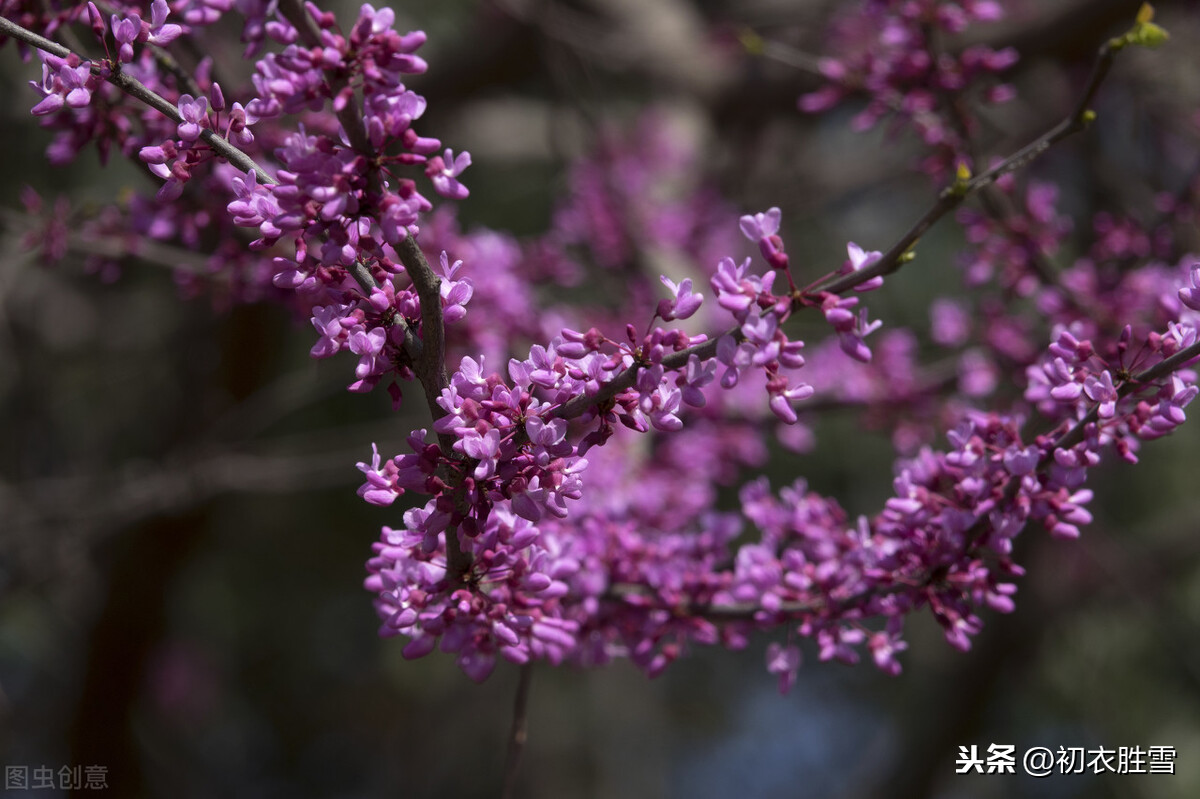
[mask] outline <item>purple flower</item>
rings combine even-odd
[[[762,240],[778,234],[781,220],[781,210],[777,207],[772,207],[767,212],[742,216],[739,221],[740,229],[744,236],[752,242],[757,243]]]
[[[868,363],[871,359],[871,352],[863,340],[882,325],[882,321],[868,322],[866,309],[860,309],[860,313],[856,316],[851,309],[858,304],[858,298],[840,298],[832,294],[821,304],[826,319],[838,333],[840,346],[844,352],[860,362]]]
[[[479,461],[474,471],[475,480],[486,480],[494,475],[497,465],[497,461],[500,449],[500,431],[493,427],[481,435],[476,429],[470,429],[460,440],[462,452],[469,457]]]
[[[661,281],[674,296],[669,300],[661,300],[658,305],[657,315],[665,321],[671,321],[677,319],[686,319],[693,315],[703,302],[703,295],[692,291],[692,280],[688,277],[677,284],[665,276],[660,276]]]
[[[205,122],[208,111],[208,97],[193,98],[190,94],[184,94],[179,98],[178,107],[182,120],[177,127],[179,138],[186,142],[192,142],[199,138]]]
[[[797,421],[797,415],[792,407],[791,403],[807,399],[815,393],[814,387],[803,383],[790,387],[786,378],[781,376],[772,381],[768,388],[770,395],[769,406],[772,412],[782,421],[790,425]]]
[[[858,652],[853,648],[865,641],[866,635],[862,630],[855,628],[848,628],[839,626],[832,629],[827,628],[820,631],[817,636],[820,647],[819,659],[825,661],[836,659],[844,663],[853,664],[858,662],[859,658]]]
[[[1049,395],[1059,402],[1072,403],[1080,396],[1084,388],[1083,382],[1077,381],[1073,370],[1062,357],[1056,357],[1052,362],[1044,367],[1046,373],[1054,387],[1049,390]]]
[[[724,388],[728,389],[737,385],[740,374],[740,370],[749,366],[755,350],[754,346],[747,342],[738,343],[732,335],[727,335],[720,338],[717,345],[716,360],[727,367],[721,378],[720,384]]]
[[[227,118],[226,137],[233,143],[241,147],[246,147],[254,142],[254,135],[250,129],[258,120],[256,116],[247,112],[240,102],[235,102],[229,111]],[[216,89],[217,84],[213,83]]]
[[[224,13],[230,11],[233,6],[233,0],[193,0],[187,6],[183,14],[184,21],[191,25],[211,25],[217,22]]]
[[[1178,298],[1190,309],[1200,311],[1200,263],[1194,263],[1189,270],[1189,286],[1178,290]]]
[[[792,645],[783,645],[776,642],[770,642],[766,650],[766,666],[768,673],[779,675],[779,689],[781,694],[787,694],[796,681],[797,673],[801,663],[801,652],[798,646]]]
[[[44,99],[35,105],[32,110],[33,115],[43,116],[59,110],[65,106],[75,109],[86,107],[91,102],[92,90],[99,80],[91,74],[91,66],[87,63],[79,64],[77,58],[64,59],[39,51],[43,64],[43,75],[41,83],[31,82],[31,86],[44,95]]]
[[[154,0],[151,6],[151,21],[147,41],[158,46],[165,46],[173,41],[181,35],[183,30],[179,24],[166,24],[166,20],[170,13],[169,7],[166,0]]]
[[[1084,380],[1083,390],[1091,401],[1098,403],[1098,414],[1100,419],[1111,419],[1115,413],[1116,404],[1118,393],[1112,381],[1111,374],[1105,369],[1099,376],[1090,375]]]
[[[776,273],[772,271],[762,276],[747,274],[751,261],[747,259],[737,266],[731,258],[725,257],[719,262],[716,274],[711,278],[710,283],[716,293],[719,305],[734,314],[739,322],[744,322],[752,306],[761,301],[772,303],[771,313],[786,315],[790,302],[787,297],[776,297],[771,293]]]
[[[703,407],[707,402],[702,388],[713,381],[717,365],[715,359],[710,359],[702,361],[693,353],[689,358],[684,374],[680,378],[682,390],[681,395],[683,402],[694,407]]]
[[[683,421],[676,415],[681,408],[682,392],[678,389],[660,383],[651,393],[642,395],[638,408],[649,418],[654,428],[666,432],[679,431],[683,426]]]
[[[83,108],[91,102],[92,92],[90,86],[92,78],[90,68],[86,63],[75,68],[65,64],[60,68],[58,76],[65,94],[65,102],[68,107],[75,108]]]
[[[404,491],[396,487],[391,479],[381,470],[380,457],[377,447],[373,442],[372,447],[373,456],[370,464],[360,462],[356,464],[357,468],[365,474],[367,481],[358,490],[358,494],[369,503],[380,506],[390,506]]]
[[[470,153],[464,151],[455,156],[452,149],[447,148],[442,156],[435,156],[429,160],[426,170],[426,174],[430,179],[438,193],[450,199],[461,200],[468,196],[469,191],[457,178],[471,163]]]
[[[109,20],[113,36],[119,46],[118,59],[120,63],[131,63],[134,56],[133,44],[142,33],[142,21],[138,15],[132,13],[129,17],[120,18],[114,13]]]
[[[361,326],[351,332],[348,339],[349,349],[360,358],[355,370],[355,376],[360,381],[379,376],[386,370],[388,363],[382,352],[387,339],[386,329],[380,327],[376,327],[369,330],[364,330]]]
[[[1013,475],[1020,476],[1032,473],[1036,467],[1040,456],[1038,449],[1032,446],[1017,450],[1015,443],[1011,448],[1007,449],[1003,456],[1003,462],[1006,469]]]
[[[742,233],[752,241],[757,243],[764,258],[773,269],[787,270],[788,258],[784,252],[783,242],[778,233],[780,227],[781,213],[779,208],[774,207],[765,212],[741,217],[739,223]]]
[[[867,643],[877,667],[894,677],[901,672],[901,665],[895,658],[896,654],[907,649],[908,643],[899,638],[899,632],[876,632],[871,635]]]
[[[449,324],[463,319],[466,315],[465,307],[473,295],[473,282],[469,279],[456,280],[455,276],[462,266],[462,260],[457,260],[451,265],[444,249],[440,256],[441,280],[439,289],[443,308],[443,315],[445,323]]]
[[[328,357],[339,351],[345,343],[347,336],[346,330],[341,321],[352,307],[347,305],[316,306],[312,310],[312,323],[320,335],[318,342],[311,348],[310,353],[313,357],[320,358]]]
[[[882,257],[882,253],[878,251],[867,252],[851,241],[847,246],[849,257],[844,270],[849,273],[863,271],[878,262]],[[876,289],[883,285],[883,276],[876,276],[855,286],[856,291],[864,292]]]
[[[965,342],[970,334],[970,318],[960,302],[952,299],[938,298],[932,304],[930,309],[931,331],[931,337],[937,343],[943,346],[950,347],[959,346]]]

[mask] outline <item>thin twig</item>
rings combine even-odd
[[[422,300],[422,341],[405,325],[405,348],[417,367],[417,374],[424,386],[427,403],[434,420],[445,414],[435,401],[448,382],[444,362],[444,327],[439,290],[440,280],[430,267],[420,249],[410,235],[396,248]],[[98,74],[127,94],[177,122],[184,121],[178,108],[131,76],[116,69],[106,71],[99,62],[90,62],[93,73]],[[260,183],[274,185],[278,182],[247,154],[210,129],[202,129],[201,137],[216,153],[244,171],[254,171]],[[65,60],[73,55],[70,49],[0,17],[0,33],[19,40]],[[366,135],[356,101],[348,104],[338,115],[352,145],[370,160],[376,156]],[[295,2],[284,2],[283,7],[291,12],[292,21],[306,41],[319,42],[319,31],[302,6]],[[349,268],[352,278],[368,293],[378,285],[366,264],[360,260]],[[331,88],[339,90],[345,87],[345,79],[330,76]],[[450,439],[442,442],[447,452],[454,440]],[[374,174],[375,186],[379,175]]]
[[[81,232],[72,225],[68,225],[64,233],[69,250],[78,254],[114,258],[132,255],[147,264],[163,267],[201,276],[210,274],[208,259],[197,252],[150,239],[140,239],[132,244],[117,236],[104,234],[92,235]],[[40,216],[0,207],[0,226],[13,231],[37,231],[46,224],[46,220]]]
[[[911,259],[910,250],[932,226],[974,193],[993,183],[1004,175],[1026,166],[1054,144],[1074,133],[1084,130],[1090,122],[1089,106],[1110,69],[1117,49],[1111,39],[1101,47],[1088,82],[1071,113],[1043,135],[988,170],[966,181],[954,184],[944,190],[931,208],[874,264],[868,268],[832,279],[805,292],[811,294],[822,292],[841,294],[875,277],[893,273]],[[635,364],[603,384],[596,394],[578,396],[560,406],[553,415],[565,419],[577,417],[594,407],[602,405],[635,383],[640,364]],[[677,369],[685,366],[693,354],[702,360],[714,357],[719,335],[692,347],[667,355],[662,362],[664,369]],[[740,339],[740,329],[735,327],[724,333]]]
[[[102,75],[104,79],[128,95],[137,99],[176,122],[184,121],[177,107],[147,87],[135,78],[117,69],[105,73],[100,63],[75,56],[90,63],[93,74]],[[271,176],[247,154],[210,129],[203,128],[200,137],[219,155],[243,171],[253,170],[261,183],[276,184],[276,180]],[[0,33],[24,42],[60,58],[66,59],[73,55],[72,51],[62,45],[47,39],[0,16]]]
[[[1112,41],[1107,41],[1100,49],[1087,84],[1071,113],[1043,135],[986,171],[963,182],[957,182],[944,190],[931,208],[872,266],[832,280],[814,288],[814,292],[823,291],[840,294],[875,277],[891,274],[905,263],[912,248],[937,221],[956,208],[968,197],[1005,175],[1025,167],[1057,142],[1087,128],[1091,121],[1090,106],[1098,89],[1111,68],[1116,50]]]
[[[520,761],[527,738],[527,713],[528,697],[532,674],[532,663],[526,663],[520,667],[517,689],[514,700],[513,715],[509,738],[502,794],[502,799],[513,799]]]
[[[423,387],[427,406],[434,422],[446,413],[437,402],[443,388],[448,385],[444,352],[444,323],[440,294],[440,280],[430,267],[411,234],[395,248],[411,278],[421,300],[422,338],[418,338],[410,326],[397,318],[392,324],[403,324],[404,348],[415,365],[415,372]],[[91,69],[124,92],[177,122],[183,122],[179,109],[138,81],[115,67],[108,71],[98,62],[91,62]],[[242,170],[255,172],[260,183],[274,185],[278,182],[245,153],[211,130],[202,128],[201,137],[218,154]],[[352,98],[337,115],[353,148],[369,160],[374,160],[376,154],[366,134],[356,98]],[[72,50],[0,17],[0,32],[64,59],[72,57]],[[459,545],[456,527],[445,531],[448,559],[447,576],[453,585],[462,585],[472,559]],[[303,6],[295,0],[283,0],[281,9],[300,33],[305,42],[313,45],[320,43],[320,31]],[[366,263],[359,258],[348,270],[366,294],[378,286]],[[461,458],[453,449],[454,438],[447,433],[438,436],[442,449],[451,458]],[[329,72],[330,87],[335,96],[347,87],[346,78]],[[373,170],[371,187],[377,191],[382,190],[378,172]],[[466,498],[462,496],[457,504],[466,506]],[[443,468],[443,480],[450,475]]]
[[[1014,230],[1011,221],[1020,212],[1011,208],[1011,202],[992,185],[980,192],[979,200],[988,216],[1004,228],[1004,235],[1023,249],[1028,257],[1030,269],[1042,284],[1050,288],[1060,288],[1057,275],[1060,271],[1029,233]],[[964,98],[955,95],[943,86],[937,93],[938,98],[963,145],[963,150],[973,164],[979,164],[981,160],[972,140],[969,118],[963,106]],[[924,28],[926,51],[934,63],[944,54],[938,44],[938,32],[935,26],[926,24]],[[1066,304],[1077,307],[1076,297],[1068,292],[1059,292]]]
[[[1200,340],[1190,346],[1181,350],[1137,374],[1132,376],[1117,389],[1118,396],[1123,398],[1158,379],[1178,370],[1200,356]],[[1097,404],[1069,430],[1055,442],[1053,449],[1069,448],[1083,440],[1087,427],[1097,421],[1099,404]],[[1048,453],[1041,458],[1043,463],[1048,461],[1052,454]]]
[[[73,54],[79,59],[90,63],[93,74],[99,75],[128,95],[140,101],[176,122],[182,122],[183,118],[178,108],[134,78],[113,65],[107,70],[102,67],[101,62],[91,61],[78,54]],[[211,129],[201,128],[200,137],[216,153],[241,170],[254,172],[259,183],[275,185],[279,182],[248,155]],[[0,34],[10,36],[65,60],[73,55],[71,50],[58,43],[45,38],[14,23],[0,16]],[[360,260],[349,267],[350,276],[368,293],[378,286],[367,265]],[[360,137],[347,130],[351,142],[365,140],[365,133]],[[421,352],[417,349],[409,353],[415,360],[421,357]],[[406,343],[415,340],[406,333]],[[361,131],[361,119],[358,126]]]

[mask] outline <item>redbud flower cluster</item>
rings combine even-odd
[[[427,64],[414,53],[426,39],[421,31],[402,35],[392,30],[394,12],[365,5],[347,36],[337,32],[333,15],[314,13],[316,41],[302,45],[300,31],[270,6],[260,9],[271,21],[248,26],[247,41],[258,47],[265,37],[285,45],[283,52],[265,54],[256,64],[253,79],[257,97],[227,106],[221,86],[210,79],[211,61],[202,61],[192,81],[184,86],[152,58],[151,50],[220,17],[221,5],[190,4],[184,14],[185,26],[167,22],[170,11],[164,0],[157,0],[147,14],[128,4],[106,22],[93,3],[88,6],[94,34],[106,49],[115,41],[116,55],[104,61],[86,62],[44,54],[43,80],[34,86],[45,96],[35,109],[51,125],[64,131],[49,153],[56,163],[71,159],[89,140],[105,149],[115,140],[126,154],[137,154],[163,182],[156,205],[141,204],[132,223],[149,235],[171,239],[185,226],[212,224],[212,211],[196,199],[208,193],[234,197],[221,223],[259,229],[251,250],[265,253],[284,240],[295,250],[291,257],[272,254],[264,261],[242,253],[238,260],[278,288],[339,292],[350,287],[346,269],[361,261],[376,280],[403,272],[393,247],[417,227],[418,216],[433,207],[412,178],[397,175],[398,168],[419,166],[437,193],[460,200],[468,193],[460,178],[471,156],[442,149],[439,140],[420,136],[412,125],[424,112],[425,100],[405,87],[403,76],[424,72]],[[242,174],[222,164],[208,173],[192,198],[181,198],[187,185],[215,155],[207,137],[214,133],[245,149],[256,142],[252,131],[261,121],[321,110],[328,104],[351,122],[280,133],[273,126],[262,143],[276,143],[277,185],[266,174],[245,169]],[[135,130],[120,107],[123,95],[104,80],[119,71],[136,79],[176,107],[177,122],[157,114],[142,115],[143,130]],[[180,219],[170,201],[196,206],[193,219]]]
[[[1089,409],[1096,408],[1096,417],[1088,432],[1098,446],[1113,446],[1126,461],[1135,462],[1140,440],[1150,440],[1168,434],[1186,419],[1183,409],[1197,394],[1193,370],[1180,370],[1150,382],[1137,381],[1130,373],[1130,363],[1146,369],[1195,344],[1197,339],[1195,318],[1188,314],[1188,321],[1170,322],[1165,333],[1151,332],[1140,342],[1134,342],[1133,327],[1126,327],[1112,352],[1098,352],[1090,340],[1077,338],[1069,329],[1063,329],[1043,360],[1028,370],[1029,386],[1026,391],[1026,399],[1036,404],[1045,415],[1073,420],[1084,418]],[[1059,458],[1060,465],[1075,466],[1080,457]],[[1180,289],[1180,298],[1189,297],[1194,288]]]
[[[372,264],[379,276],[401,272],[394,249],[433,205],[418,190],[414,179],[395,177],[392,167],[421,164],[437,192],[459,200],[468,194],[458,177],[470,162],[468,153],[436,155],[441,142],[419,135],[411,125],[425,112],[425,100],[404,86],[403,76],[424,72],[427,64],[414,53],[426,39],[421,31],[401,35],[392,30],[394,12],[364,5],[348,37],[334,32],[332,15],[318,15],[320,45],[288,44],[281,54],[268,54],[257,62],[254,83],[259,95],[247,105],[247,112],[261,120],[320,109],[330,100],[335,111],[353,113],[355,125],[364,130],[371,153],[349,144],[350,134],[342,125],[335,131],[310,133],[303,128],[289,135],[275,153],[281,163],[278,185],[264,185],[251,173],[233,183],[238,196],[229,209],[239,225],[257,227],[261,236],[252,246],[266,248],[284,236],[295,243],[295,259],[277,258],[274,282],[278,287],[310,290],[319,284],[332,285],[359,259]],[[329,75],[339,75],[340,88],[330,82]],[[295,39],[296,31],[274,33]],[[361,109],[354,91],[361,91]]]
[[[1088,424],[1080,441],[1067,447],[1061,434],[1023,441],[1017,419],[972,411],[949,433],[950,452],[926,450],[897,466],[894,495],[876,517],[850,520],[835,503],[809,491],[802,480],[774,496],[763,478],[741,489],[741,515],[760,531],[758,540],[733,547],[742,529],[738,516],[715,512],[710,499],[668,510],[661,502],[673,474],[680,492],[722,454],[710,436],[706,456],[688,462],[691,469],[640,470],[632,450],[619,453],[625,485],[596,453],[586,472],[571,455],[573,502],[549,517],[518,509],[518,502],[496,502],[481,531],[460,541],[477,558],[464,589],[447,580],[444,541],[429,532],[444,529],[451,507],[436,500],[405,514],[406,531],[386,529],[369,567],[385,634],[409,635],[406,656],[420,656],[441,643],[476,680],[486,676],[498,656],[518,663],[533,658],[594,664],[625,655],[654,675],[694,644],[744,647],[750,630],[787,626],[795,637],[816,639],[821,658],[857,662],[864,647],[879,667],[895,674],[905,615],[928,607],[953,645],[964,650],[981,627],[981,608],[1009,612],[1020,567],[1011,560],[1012,540],[1030,520],[1039,522],[1057,536],[1072,537],[1090,520],[1085,476],[1105,445],[1122,446],[1109,422],[1113,392],[1086,377],[1076,410],[1095,411],[1102,425]],[[389,502],[404,488],[425,492],[435,488],[439,451],[418,431],[410,441],[415,454],[361,466],[369,479],[362,492],[370,501]],[[1183,373],[1164,379],[1159,407],[1139,424],[1125,423],[1120,432],[1129,438],[1156,437],[1183,420],[1183,408],[1195,396],[1194,375]],[[502,483],[504,449],[468,435],[464,448],[480,459],[469,479]],[[768,650],[768,668],[790,686],[801,658],[793,643]],[[536,423],[518,462],[561,440]],[[1146,404],[1138,402],[1130,417],[1141,419]],[[1049,351],[1062,351],[1064,338]]]
[[[855,130],[868,130],[885,117],[893,116],[896,128],[911,127],[933,151],[921,167],[937,179],[952,171],[958,162],[969,162],[967,138],[978,122],[948,107],[948,97],[961,95],[972,84],[1010,68],[1017,60],[1017,52],[1011,48],[997,50],[984,45],[972,45],[957,53],[942,50],[935,36],[959,34],[971,23],[992,22],[1005,16],[1002,4],[985,0],[867,0],[838,18],[831,31],[836,53],[820,59],[820,72],[827,82],[823,87],[800,98],[799,107],[808,113],[825,111],[851,95],[866,94],[868,106],[854,117]],[[1005,103],[1015,95],[1012,86],[992,81],[981,94],[984,103]]]
[[[1029,297],[1042,286],[1038,260],[1053,256],[1072,227],[1071,220],[1057,211],[1058,188],[1052,184],[1033,181],[1026,189],[1020,211],[999,219],[990,214],[971,208],[962,208],[957,216],[972,247],[968,250],[964,264],[964,281],[967,286],[976,287],[994,280],[1000,287],[1014,291],[1019,297]],[[1015,180],[1008,176],[996,184],[1010,198],[1017,189]]]
[[[856,294],[877,289],[902,261],[851,243],[841,267],[798,286],[776,207],[738,220],[766,269],[720,237],[734,234],[728,204],[700,190],[677,203],[658,202],[654,182],[691,171],[686,154],[647,131],[627,143],[612,137],[570,173],[571,192],[547,235],[527,244],[491,231],[461,232],[447,205],[435,212],[419,181],[452,202],[469,196],[461,178],[472,159],[414,130],[427,105],[403,80],[424,71],[422,32],[397,33],[392,10],[363,5],[348,32],[313,4],[289,17],[274,2],[241,2],[247,57],[256,56],[252,94],[229,104],[206,59],[188,76],[163,69],[152,52],[219,20],[230,0],[155,3],[121,4],[106,18],[90,3],[87,17],[105,60],[44,53],[36,114],[61,132],[50,157],[61,163],[90,141],[141,160],[162,183],[155,202],[141,197],[91,231],[125,231],[198,249],[206,237],[218,239],[212,260],[262,297],[274,291],[302,305],[317,333],[313,358],[347,352],[355,365],[351,391],[369,391],[389,377],[422,381],[433,419],[408,437],[409,452],[360,464],[363,500],[387,508],[407,493],[424,497],[374,544],[367,581],[386,635],[404,636],[406,657],[449,651],[470,678],[484,680],[498,660],[596,665],[625,656],[653,676],[695,644],[743,648],[755,631],[784,631],[767,649],[767,667],[787,690],[801,662],[798,640],[813,639],[821,659],[855,662],[865,654],[889,674],[899,672],[906,616],[928,608],[952,645],[965,650],[982,625],[981,611],[1013,608],[1013,538],[1032,521],[1065,538],[1090,521],[1084,479],[1107,446],[1132,461],[1140,443],[1176,428],[1194,396],[1200,273],[1156,264],[1125,274],[1107,262],[1170,248],[1123,220],[1096,218],[1099,241],[1087,258],[1058,273],[1045,265],[1069,230],[1052,187],[1000,178],[1001,190],[1022,200],[1012,215],[962,211],[970,244],[967,285],[1030,300],[1038,318],[1021,317],[984,290],[977,315],[958,300],[942,299],[933,307],[933,343],[956,349],[979,337],[990,347],[961,352],[954,380],[930,380],[918,363],[918,340],[906,329],[879,335]],[[801,103],[816,112],[859,90],[871,98],[855,125],[868,128],[889,113],[915,128],[934,152],[925,168],[936,176],[963,162],[973,121],[956,117],[947,97],[1013,64],[1013,52],[979,47],[948,54],[934,37],[1001,16],[999,4],[982,0],[876,0],[838,29],[846,47],[821,67],[830,84]],[[896,424],[893,494],[876,515],[854,517],[800,480],[774,492],[765,477],[742,482],[740,468],[763,468],[768,453],[756,430],[766,412],[793,426],[812,397],[862,406],[864,418]],[[579,282],[586,266],[628,285],[629,311],[570,317],[564,305],[539,315],[534,278]],[[117,78],[136,78],[166,105],[136,118],[127,113]],[[1024,379],[1024,394],[1003,411],[983,412],[972,404],[996,390],[1005,370]],[[835,334],[809,348],[791,334],[793,315],[818,311]],[[640,256],[657,248],[679,257],[678,271],[645,269]],[[267,152],[273,172],[245,163],[223,145]],[[1042,434],[1022,432],[1033,411],[1054,426]],[[950,430],[945,452],[926,445],[934,428]],[[61,248],[62,221],[42,235],[46,249]],[[718,487],[737,490],[737,511],[720,504]],[[987,101],[1006,100],[1011,90],[992,85]],[[42,19],[47,34],[72,17]],[[951,190],[972,190],[965,170]],[[464,353],[445,358],[444,337]],[[438,262],[430,269],[416,237]]]
[[[616,491],[597,445],[624,448],[611,423],[644,432],[650,427],[688,438],[677,400],[690,395],[701,401],[715,365],[692,354],[671,392],[661,344],[673,341],[676,354],[706,343],[660,330],[621,345],[594,331],[567,331],[524,361],[510,361],[509,376],[521,392],[468,358],[443,395],[439,431],[454,434],[457,460],[414,433],[411,454],[359,466],[368,478],[360,493],[374,504],[389,504],[406,490],[435,494],[423,508],[407,512],[405,532],[386,529],[369,567],[385,634],[410,636],[405,655],[420,656],[441,644],[474,679],[486,677],[498,656],[519,663],[535,658],[591,664],[626,655],[654,675],[694,643],[742,647],[750,630],[789,626],[794,636],[815,638],[822,658],[856,662],[864,645],[880,669],[898,672],[904,616],[928,607],[954,646],[965,649],[982,625],[978,609],[1010,610],[1020,567],[1011,561],[1012,538],[1034,520],[1059,536],[1072,536],[1090,520],[1083,479],[1104,446],[1159,435],[1168,420],[1177,425],[1196,390],[1191,372],[1165,380],[1159,411],[1118,440],[1109,428],[1088,427],[1079,443],[1060,448],[1058,435],[1023,442],[1017,419],[970,411],[950,434],[951,452],[923,451],[897,467],[896,494],[877,517],[851,522],[835,503],[810,493],[802,481],[774,496],[761,478],[742,489],[742,515],[761,532],[761,540],[733,548],[742,523],[704,501],[668,521],[637,506],[633,496],[651,488],[638,478]],[[742,366],[784,361],[797,344],[775,334],[791,303],[772,292],[778,268],[759,276],[725,258],[711,281],[719,302],[741,324],[718,341],[714,359],[734,371],[721,340],[747,346]],[[595,397],[623,370],[637,369],[634,385],[614,395],[596,430],[571,447],[554,413],[580,396]],[[783,263],[778,209],[742,219],[743,232],[758,244],[769,264]],[[1117,394],[1101,381],[1081,377],[1075,420],[1093,408],[1105,420]],[[689,287],[663,278],[674,297],[660,303],[659,317],[682,317],[701,305]],[[454,535],[474,562],[463,588],[448,578],[445,535]],[[768,668],[789,686],[801,659],[793,644],[775,645],[768,651]],[[844,273],[856,271],[879,258],[852,245]],[[1173,325],[1168,355],[1194,343],[1194,336]],[[464,476],[447,484],[438,476],[441,465]],[[838,305],[826,299],[807,303],[830,314]],[[882,629],[865,623],[869,618],[884,618]],[[717,384],[736,384],[737,372]],[[688,467],[704,471],[702,457]]]

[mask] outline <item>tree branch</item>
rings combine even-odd
[[[908,260],[908,254],[920,239],[937,221],[956,208],[968,197],[1005,175],[1024,167],[1040,156],[1055,143],[1087,128],[1093,118],[1090,106],[1100,86],[1111,68],[1117,48],[1111,39],[1100,48],[1089,79],[1074,108],[1065,118],[1044,134],[988,170],[967,180],[955,183],[943,190],[935,204],[872,266],[831,280],[810,290],[815,293],[822,291],[840,294],[873,278],[893,273]]]
[[[519,679],[514,701],[513,715],[509,738],[502,794],[502,799],[513,799],[520,761],[527,738],[527,705],[532,673],[532,663],[527,663],[522,665],[519,671]]]
[[[135,78],[115,67],[108,71],[98,62],[83,58],[62,45],[45,38],[0,16],[0,33],[22,41],[57,57],[66,59],[73,55],[91,64],[92,73],[100,76],[126,94],[140,101],[176,122],[184,121],[177,107],[147,87]],[[200,137],[219,155],[243,171],[254,171],[260,182],[274,185],[278,182],[271,176],[247,154],[210,129],[202,128]]]
[[[757,603],[737,603],[718,605],[702,602],[671,606],[654,602],[655,598],[643,585],[622,583],[614,584],[608,590],[607,599],[628,603],[630,597],[643,598],[649,602],[636,602],[631,605],[649,610],[667,610],[717,621],[748,621],[766,617],[775,619],[841,612],[874,598],[931,586],[939,579],[939,570],[934,568],[917,575],[907,582],[875,587],[844,598],[822,597],[807,601],[787,602],[769,610]],[[1126,397],[1149,384],[1183,367],[1200,356],[1200,340],[1128,379],[1118,390],[1119,396]],[[1098,402],[1088,413],[1057,438],[1040,459],[1037,466],[1038,474],[1049,467],[1056,450],[1069,448],[1082,441],[1088,427],[1098,421]],[[978,517],[973,525],[964,532],[965,546],[968,552],[982,541],[989,523],[987,515]],[[1010,504],[1020,489],[1021,479],[1010,479],[1005,487],[1001,504]]]
[[[968,180],[955,183],[943,190],[935,204],[873,265],[865,269],[831,279],[804,292],[809,295],[823,292],[842,294],[876,277],[893,273],[911,258],[908,254],[921,237],[938,221],[961,204],[965,199],[1003,176],[1026,166],[1054,144],[1074,133],[1084,130],[1091,121],[1090,104],[1111,67],[1115,53],[1120,48],[1113,39],[1101,46],[1088,82],[1070,114],[1042,136],[1014,153],[992,168]],[[578,396],[561,405],[553,415],[559,418],[569,419],[582,415],[589,409],[605,403],[634,384],[641,365],[635,364],[602,385],[599,391],[592,395]],[[724,335],[732,335],[741,340],[740,328],[735,327],[721,335],[664,357],[662,363],[665,370],[684,367],[693,353],[703,360],[715,356],[718,340]]]
[[[440,282],[410,233],[396,249],[421,299],[423,338],[418,338],[408,325],[404,325],[404,348],[416,366],[415,372],[423,387],[427,405],[434,421],[445,413],[436,402],[447,382],[444,352],[444,324],[440,295]],[[176,122],[184,121],[178,108],[134,78],[108,62],[89,61],[93,74],[100,75],[126,94],[140,101]],[[260,183],[274,185],[279,183],[244,152],[213,131],[201,129],[201,138],[219,155],[243,171],[254,171]],[[371,162],[377,155],[366,134],[357,97],[353,95],[337,115],[352,147]],[[71,50],[0,16],[0,32],[63,59],[73,56]],[[281,9],[308,46],[320,45],[320,30],[298,0],[282,0]],[[455,530],[446,533],[450,578],[459,584],[470,565],[470,559],[459,547]],[[348,270],[366,294],[378,287],[368,265],[360,258]],[[331,94],[335,97],[349,86],[345,78],[327,70]],[[376,194],[384,190],[377,170],[372,170],[371,189]],[[442,435],[439,439],[443,449],[453,458],[453,437]]]

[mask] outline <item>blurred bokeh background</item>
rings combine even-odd
[[[347,394],[347,363],[309,359],[311,327],[281,306],[182,299],[171,271],[148,257],[128,259],[117,272],[89,273],[75,257],[46,268],[21,240],[31,224],[18,197],[23,185],[70,197],[76,213],[90,213],[129,189],[153,190],[147,175],[118,159],[102,170],[91,151],[67,170],[45,165],[47,137],[30,117],[32,69],[8,45],[1,50],[0,168],[0,763],[9,766],[105,765],[113,795],[167,797],[497,797],[517,675],[506,663],[483,685],[472,684],[444,655],[406,663],[398,642],[379,639],[362,566],[382,524],[397,524],[400,510],[369,507],[354,495],[370,442],[396,453],[409,430],[426,424],[417,407],[393,414],[386,394]],[[1029,530],[1016,613],[990,616],[971,653],[953,651],[929,619],[914,624],[902,676],[818,662],[812,649],[789,696],[763,671],[763,640],[741,653],[698,649],[652,682],[624,662],[595,672],[537,667],[518,796],[567,797],[1190,797],[1200,795],[1200,427],[1146,446],[1136,467],[1114,462],[1094,472],[1096,521],[1072,544]],[[410,84],[430,100],[422,129],[474,154],[461,221],[530,237],[546,229],[567,188],[570,163],[593,146],[600,128],[632,129],[650,108],[697,150],[696,175],[741,213],[782,206],[791,256],[823,272],[842,263],[847,239],[884,250],[935,197],[936,187],[910,166],[922,150],[910,137],[849,130],[855,101],[819,117],[798,113],[795,98],[820,84],[809,68],[747,53],[738,38],[748,29],[796,54],[821,55],[829,19],[842,4],[825,0],[575,0],[397,3],[398,28],[424,28],[430,72]],[[1057,147],[1034,169],[1058,185],[1083,249],[1098,210],[1150,222],[1155,192],[1187,192],[1199,163],[1200,15],[1193,2],[1160,2],[1157,18],[1173,37],[1162,50],[1124,53],[1099,96],[1094,129]],[[1139,3],[1107,0],[1006,3],[1008,20],[967,33],[969,40],[1017,47],[1016,102],[988,110],[984,151],[1004,155],[1061,119],[1072,105],[1100,42],[1128,28]],[[890,490],[891,443],[845,411],[820,419],[814,451],[772,459],[775,485],[802,473],[854,513],[871,513]],[[959,745],[1034,747],[1174,746],[1175,775],[956,776]],[[887,324],[925,326],[929,298],[957,287],[961,230],[946,219],[922,242],[921,261],[870,303]],[[0,796],[56,796],[56,791],[6,790]],[[236,31],[224,56],[237,70]],[[356,6],[334,7],[344,21]]]

